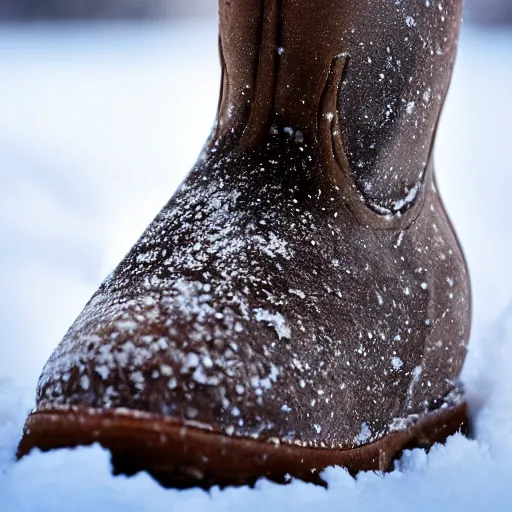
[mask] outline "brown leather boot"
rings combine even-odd
[[[428,446],[465,427],[467,409],[457,381],[465,355],[470,317],[468,275],[464,259],[434,183],[432,150],[436,128],[450,79],[461,15],[461,2],[365,0],[220,0],[220,50],[223,74],[217,125],[198,163],[118,267],[94,295],[45,366],[37,390],[37,409],[28,419],[18,454],[97,442],[111,450],[115,471],[130,474],[145,468],[164,484],[181,487],[253,483],[260,475],[282,482],[288,475],[319,482],[318,471],[336,463],[351,470],[387,469],[405,446]]]

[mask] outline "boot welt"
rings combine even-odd
[[[260,476],[281,483],[289,481],[291,477],[326,486],[320,475],[322,470],[330,466],[343,466],[353,475],[365,470],[389,471],[393,469],[393,462],[405,448],[419,447],[428,448],[437,442],[444,442],[448,436],[457,432],[467,432],[468,425],[467,406],[463,403],[430,412],[404,430],[390,433],[380,440],[355,448],[343,449],[310,448],[280,442],[228,436],[185,424],[175,419],[124,409],[101,410],[75,406],[59,409],[39,410],[29,415],[17,455],[19,459],[35,448],[45,451],[98,443],[111,451],[114,474],[132,475],[144,469],[165,487],[182,488],[239,485],[253,485]]]

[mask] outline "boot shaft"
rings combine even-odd
[[[294,135],[313,145],[323,138],[319,133],[324,121],[334,119],[331,132],[343,151],[348,174],[369,207],[378,212],[394,212],[407,197],[415,194],[427,176],[437,124],[452,72],[461,17],[461,1],[414,0],[402,3],[386,0],[220,0],[220,50],[223,74],[216,139],[229,132],[235,133],[243,150],[262,147],[272,128],[285,137]],[[322,108],[325,98],[330,92],[335,99],[330,113]]]

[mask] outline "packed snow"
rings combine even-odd
[[[16,463],[14,455],[26,414],[34,404],[34,386],[45,360],[106,274],[115,266],[171,194],[195,160],[210,129],[216,111],[219,76],[214,21],[175,25],[129,25],[0,27],[0,203],[0,511],[79,511],[262,510],[348,510],[352,511],[511,510],[512,434],[512,273],[509,266],[512,249],[512,229],[508,207],[512,179],[507,158],[512,110],[509,87],[512,80],[512,32],[464,29],[454,81],[438,135],[437,154],[438,184],[464,247],[472,273],[474,319],[472,339],[463,376],[469,395],[474,424],[474,440],[457,435],[426,453],[421,450],[407,451],[391,474],[363,473],[354,480],[340,467],[325,471],[328,490],[299,482],[283,486],[260,480],[255,489],[163,490],[145,473],[131,478],[110,476],[109,454],[97,446],[44,454],[36,452]],[[283,330],[276,317],[261,318]]]

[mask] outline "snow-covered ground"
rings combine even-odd
[[[12,460],[25,415],[32,405],[37,376],[47,357],[104,276],[112,269],[174,190],[193,163],[211,126],[216,108],[219,77],[216,46],[216,29],[214,21],[181,25],[21,27],[0,27],[0,511],[76,511],[267,510],[348,510],[352,511],[403,510],[512,510],[512,268],[512,224],[509,209],[512,180],[510,149],[512,109],[512,32],[464,30],[453,86],[442,121],[437,149],[438,182],[464,246],[473,278],[474,326],[464,378],[470,394],[476,430],[476,441],[455,436],[444,446],[437,446],[427,455],[419,449],[406,454],[391,475],[361,474],[355,482],[341,469],[327,470],[328,491],[298,482],[283,487],[262,481],[253,489],[165,491],[143,473],[129,479],[110,477],[108,455],[98,447],[44,454],[36,453],[15,464]]]

